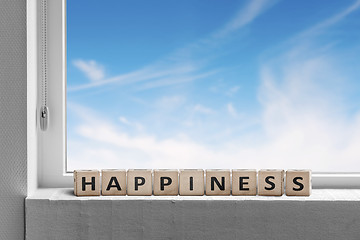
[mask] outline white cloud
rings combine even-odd
[[[235,95],[241,88],[240,86],[234,86],[229,89],[228,90],[226,93],[226,95],[231,96]]]
[[[228,103],[226,106],[228,112],[232,117],[236,117],[238,116],[237,112],[232,103]]]
[[[105,74],[104,69],[104,67],[93,60],[85,61],[80,59],[78,60],[74,60],[73,62],[74,66],[75,66],[80,70],[93,82],[97,82],[104,79]]]
[[[316,171],[359,171],[360,165],[360,110],[350,115],[345,115],[347,102],[342,99],[346,92],[342,87],[347,76],[329,54],[322,56],[317,53],[316,49],[306,49],[297,41],[294,48],[289,49],[278,58],[264,63],[260,70],[261,85],[258,94],[262,109],[260,125],[256,130],[250,129],[248,134],[239,136],[214,144],[207,144],[203,141],[196,141],[186,136],[186,132],[179,135],[161,139],[156,136],[145,132],[131,135],[107,119],[98,119],[100,115],[84,109],[77,109],[76,113],[82,119],[76,128],[80,141],[71,140],[75,145],[71,147],[74,166],[102,168],[106,167],[117,168],[266,168],[310,168]],[[162,99],[159,103],[172,107],[183,104],[183,98],[175,96]],[[227,112],[234,116],[239,115],[231,102],[226,105]],[[129,122],[125,117],[122,122]]]
[[[183,96],[179,95],[176,95],[172,96],[164,96],[155,101],[155,105],[158,109],[167,110],[173,110],[181,106],[186,102],[186,98]]]
[[[126,118],[127,117],[121,116],[119,117],[119,121],[125,125],[133,127],[138,131],[140,131],[144,129],[144,126],[141,124],[137,122],[131,121],[130,121]]]
[[[193,109],[196,113],[197,112],[205,114],[212,114],[216,112],[212,109],[204,106],[200,104],[196,104]]]

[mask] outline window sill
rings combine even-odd
[[[360,220],[359,216],[360,208],[360,190],[349,190],[315,189],[310,197],[300,197],[222,196],[211,197],[207,196],[196,197],[174,196],[154,196],[146,197],[122,196],[74,197],[72,189],[40,189],[26,199],[26,225],[27,239],[118,239],[121,235],[121,239],[239,239],[240,235],[244,239],[357,239],[360,234]]]

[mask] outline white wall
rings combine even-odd
[[[26,77],[26,0],[1,0],[0,3],[0,239],[8,240],[17,239],[24,239],[24,202],[27,192],[27,170],[26,141],[27,137],[26,120],[27,113],[26,100],[26,88],[27,84]]]

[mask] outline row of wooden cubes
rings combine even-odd
[[[256,195],[267,196],[280,196],[284,194],[284,188],[287,196],[310,196],[311,192],[311,170],[290,170],[286,171],[286,179],[284,182],[285,174],[284,170],[247,170],[241,169],[235,170],[206,170],[206,175],[202,169],[188,170],[140,170],[132,169],[130,170],[102,170],[101,183],[100,182],[100,171],[96,170],[74,170],[74,192],[76,196],[100,196],[100,190],[102,195],[124,195],[137,196],[164,195],[201,196],[205,194],[210,196],[219,195],[252,196]]]

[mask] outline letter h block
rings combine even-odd
[[[100,196],[100,172],[97,170],[75,170],[73,174],[74,178],[74,194],[77,196]]]

